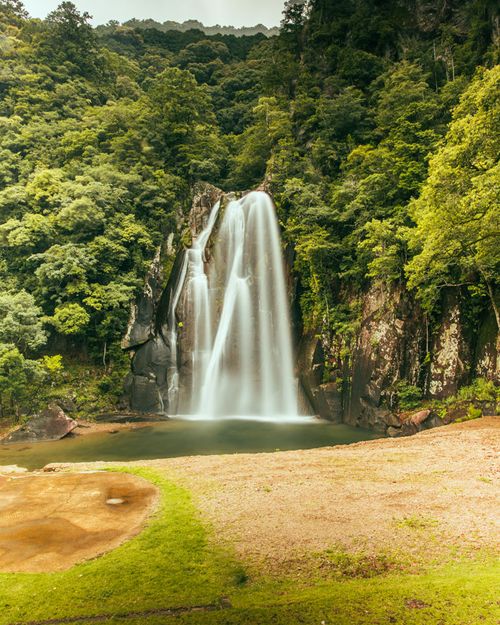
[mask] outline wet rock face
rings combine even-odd
[[[439,331],[434,343],[433,356],[430,371],[429,396],[437,398],[442,398],[456,393],[460,385],[466,383],[470,372],[471,356],[470,348],[464,336],[464,325],[462,319],[462,315],[457,297],[453,295],[448,295],[445,300],[444,311]]]
[[[344,421],[351,424],[384,432],[392,423],[393,416],[388,407],[391,391],[399,380],[406,379],[412,384],[417,384],[419,376],[422,353],[425,348],[425,328],[419,308],[406,292],[397,288],[389,290],[373,287],[364,296],[363,318],[355,349],[352,358],[352,378],[347,410],[344,416]]]
[[[7,436],[2,442],[9,443],[46,441],[59,440],[75,429],[78,425],[76,421],[66,416],[63,410],[56,404],[51,405],[39,415],[32,418],[24,425]]]
[[[131,308],[131,315],[126,334],[122,342],[123,349],[129,350],[132,357],[131,372],[125,381],[125,390],[131,409],[147,413],[163,413],[167,404],[169,370],[172,360],[172,355],[166,339],[166,313],[168,309],[169,301],[178,279],[182,264],[182,250],[174,247],[173,234],[170,234],[165,249],[158,250],[146,278],[143,291]],[[209,184],[199,184],[194,187],[193,203],[188,219],[191,238],[195,238],[205,225],[212,207],[222,195],[222,191]],[[172,267],[165,287],[167,264]]]
[[[494,313],[492,311],[482,322],[479,329],[475,355],[476,360],[475,365],[476,375],[493,381],[500,385],[500,342],[497,330],[497,325]]]
[[[223,192],[216,187],[208,184],[199,184],[194,186],[194,191],[192,207],[189,214],[189,226],[192,240],[196,239],[206,225],[209,216],[212,208],[222,196]]]
[[[482,377],[499,382],[499,364],[498,331],[493,313],[486,315],[476,327],[472,327],[466,315],[467,301],[457,288],[444,293],[441,318],[432,328],[427,326],[425,315],[410,293],[401,288],[379,288],[373,285],[364,293],[361,325],[346,373],[345,363],[338,369],[337,376],[344,379],[342,387],[333,388],[331,384],[325,384],[325,354],[336,352],[331,339],[312,334],[303,338],[299,350],[298,368],[302,383],[315,413],[325,418],[375,430],[393,436],[403,436],[443,424],[443,420],[436,414],[421,411],[408,420],[406,416],[397,414],[394,400],[400,382],[419,387],[425,397],[439,399],[455,394],[459,388],[476,377]],[[484,415],[490,408],[481,405]]]
[[[342,422],[343,412],[342,390],[335,381],[325,381],[325,357],[321,340],[310,332],[303,337],[298,347],[297,370],[299,382],[299,403],[303,414],[315,414],[323,419],[338,423]],[[300,397],[303,392],[303,398]]]
[[[122,349],[129,349],[145,343],[154,335],[156,311],[162,289],[163,277],[163,266],[161,254],[161,248],[158,248],[147,275],[145,281],[143,292],[132,305],[130,317],[126,333],[122,341]]]

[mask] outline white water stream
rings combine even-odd
[[[178,407],[178,413],[211,418],[228,416],[297,417],[297,385],[294,376],[289,311],[277,218],[271,198],[263,192],[252,192],[238,201],[230,201],[226,208],[212,248],[212,258],[207,268],[206,247],[218,217],[219,203],[213,207],[207,226],[186,253],[178,284],[170,303],[168,340],[172,349],[173,363],[169,373],[169,409],[177,404],[183,369],[177,361],[176,347],[178,338],[176,311],[182,295],[184,308],[183,332],[190,332],[191,356],[191,389]]]

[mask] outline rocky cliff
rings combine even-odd
[[[121,346],[131,353],[131,371],[124,382],[131,409],[148,413],[163,413],[169,409],[167,402],[169,379],[169,372],[172,368],[173,356],[168,339],[167,314],[170,301],[179,280],[185,251],[204,227],[213,206],[224,193],[210,184],[199,184],[194,187],[192,207],[180,239],[175,246],[173,234],[168,237],[166,248],[158,251],[146,276],[144,290],[132,305],[129,324]]]
[[[479,325],[471,325],[467,312],[468,300],[457,288],[444,292],[441,314],[430,321],[412,295],[401,286],[385,287],[372,285],[361,294],[361,315],[355,338],[349,350],[338,348],[342,337],[326,335],[321,329],[303,334],[299,314],[293,314],[297,356],[297,375],[299,379],[299,403],[303,412],[316,414],[334,422],[343,422],[394,435],[406,434],[443,423],[441,417],[431,411],[408,420],[398,404],[398,394],[402,384],[415,389],[421,389],[423,397],[441,399],[456,393],[459,387],[479,376],[499,383],[498,335],[494,315],[484,315]],[[131,371],[126,382],[131,408],[145,412],[176,412],[167,405],[169,378],[172,373],[173,356],[179,359],[178,368],[190,366],[189,360],[183,357],[189,350],[189,326],[184,323],[182,300],[179,304],[175,322],[179,329],[179,353],[174,355],[168,342],[167,311],[180,274],[185,250],[205,226],[212,207],[224,194],[212,185],[198,185],[194,190],[193,203],[177,248],[172,234],[168,239],[166,246],[158,251],[146,278],[143,292],[132,307],[131,318],[122,346],[132,354]],[[296,281],[291,271],[292,262],[291,251],[287,250],[286,263],[289,268],[288,288],[293,302]]]
[[[494,315],[484,315],[479,324],[472,326],[467,313],[468,300],[457,288],[444,293],[441,314],[435,319],[429,320],[411,294],[402,287],[387,288],[373,285],[362,294],[362,316],[352,351],[347,355],[333,373],[327,371],[325,365],[330,354],[335,353],[335,337],[326,337],[319,331],[303,338],[299,352],[301,378],[316,413],[325,418],[371,429],[392,435],[412,434],[417,430],[442,424],[442,418],[431,410],[419,423],[412,423],[398,405],[398,391],[402,384],[421,390],[423,399],[442,399],[455,395],[460,387],[479,377],[499,383],[499,370],[498,335]],[[479,406],[490,413],[491,406]]]

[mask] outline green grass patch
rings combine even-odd
[[[133,470],[126,470],[149,480],[160,488],[162,497],[160,508],[150,523],[142,533],[113,551],[99,558],[76,566],[65,572],[41,574],[0,574],[0,625],[76,616],[87,616],[106,613],[113,614],[164,607],[217,603],[232,587],[238,587],[245,575],[236,561],[227,553],[210,543],[208,532],[192,502],[188,492],[147,469]]]
[[[400,528],[407,528],[419,530],[424,530],[428,529],[435,528],[439,525],[439,521],[436,519],[428,517],[414,515],[412,516],[404,517],[395,521],[396,526]]]
[[[161,489],[162,497],[160,508],[143,533],[104,556],[77,566],[66,572],[49,574],[0,574],[0,625],[74,618],[73,625],[89,625],[92,615],[104,615],[99,622],[108,625],[293,625],[390,625],[497,625],[497,606],[496,587],[500,572],[499,562],[489,555],[476,554],[476,559],[458,559],[439,566],[420,567],[417,574],[399,568],[391,558],[379,555],[353,554],[336,548],[318,555],[328,562],[329,572],[311,570],[311,575],[293,576],[285,570],[268,578],[253,568],[251,578],[230,552],[214,545],[210,530],[201,519],[187,491],[149,470],[127,470],[152,481]],[[189,611],[190,606],[213,606],[211,611]],[[165,610],[182,606],[186,609],[172,617]],[[414,527],[412,517],[404,519],[404,527]]]
[[[171,618],[165,615],[127,618],[108,618],[105,625],[219,625],[445,625],[498,625],[498,600],[496,590],[500,568],[494,561],[482,561],[462,561],[428,571],[421,575],[393,574],[365,579],[357,578],[343,581],[311,583],[301,587],[292,581],[260,581],[230,595],[232,607],[212,612],[185,613]],[[76,625],[89,625],[82,621]]]
[[[403,567],[398,561],[384,553],[370,554],[359,552],[350,552],[340,549],[330,549],[319,555],[320,565],[321,570],[327,573],[330,573],[339,578],[368,578],[387,573],[395,569]]]

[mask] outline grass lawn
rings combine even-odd
[[[133,471],[156,484],[162,491],[161,507],[146,529],[137,537],[104,556],[77,566],[65,572],[46,574],[0,574],[0,625],[8,625],[46,622],[84,624],[95,622],[111,624],[142,625],[163,625],[167,623],[258,625],[307,623],[318,625],[384,625],[392,623],[418,625],[497,625],[499,617],[497,596],[500,576],[500,568],[491,557],[468,561],[463,560],[440,567],[430,567],[420,574],[396,573],[390,572],[367,578],[293,579],[282,577],[267,578],[254,573],[248,578],[244,567],[229,551],[217,546],[211,529],[202,520],[187,491],[148,469]]]

